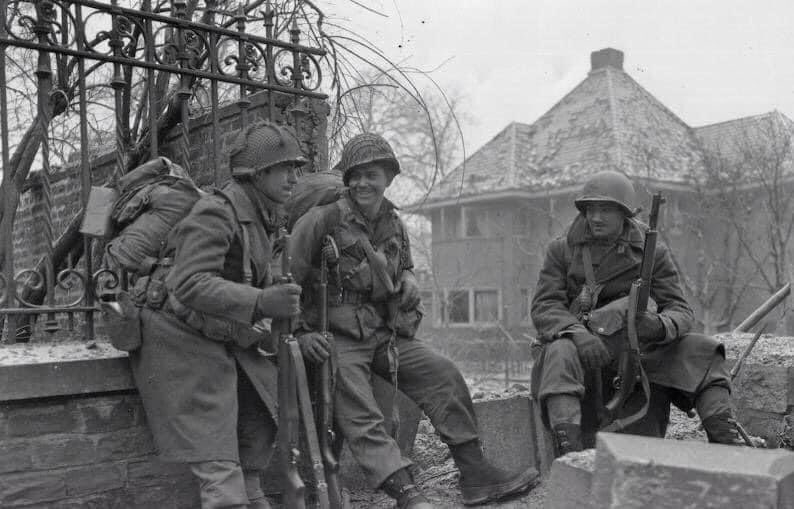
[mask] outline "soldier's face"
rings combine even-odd
[[[254,186],[267,197],[277,203],[284,203],[288,201],[295,186],[300,169],[290,163],[280,163],[257,173],[253,180]]]
[[[617,238],[622,231],[625,217],[623,210],[618,206],[612,203],[604,202],[605,203],[595,202],[587,205],[586,212],[586,217],[593,237],[600,239],[604,239]]]
[[[352,170],[350,176],[348,185],[349,185],[351,195],[358,205],[364,208],[373,208],[380,205],[384,195],[385,190],[391,182],[391,171],[385,166],[377,162],[373,162],[359,167]]]

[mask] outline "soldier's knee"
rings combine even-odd
[[[449,383],[456,384],[463,381],[463,377],[458,367],[448,358],[438,355],[433,361],[433,367],[432,372],[439,380],[443,380]]]

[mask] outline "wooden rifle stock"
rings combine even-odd
[[[333,395],[332,391],[333,381],[334,353],[333,336],[329,334],[328,325],[328,260],[325,253],[325,249],[322,249],[319,297],[320,319],[321,332],[328,342],[331,355],[318,369],[316,382],[317,392],[319,396],[318,407],[317,426],[320,444],[320,451],[325,470],[330,505],[331,509],[340,509],[347,506],[343,499],[341,485],[339,478],[339,463],[334,450],[335,435],[333,427]],[[332,237],[326,236],[323,243],[328,243],[333,249],[338,260],[338,250]]]
[[[607,431],[616,431],[622,429],[643,417],[648,409],[650,393],[649,383],[642,367],[640,359],[639,340],[636,328],[636,317],[646,311],[650,296],[658,233],[657,227],[660,209],[665,200],[660,193],[655,193],[653,197],[648,227],[645,233],[643,255],[639,276],[632,284],[629,295],[626,332],[627,342],[621,352],[618,362],[618,372],[612,384],[616,392],[603,407],[603,414],[602,430]],[[634,390],[638,383],[642,385],[646,400],[644,406],[637,412],[622,419],[615,419]]]
[[[278,355],[279,443],[281,465],[285,476],[283,504],[286,509],[305,509],[305,486],[298,470],[300,458],[300,429],[305,433],[308,455],[316,482],[317,501],[319,509],[329,509],[330,505],[323,461],[320,455],[320,449],[304,361],[297,341],[293,335],[294,318],[275,320],[276,329],[279,333]],[[289,239],[285,229],[280,228],[280,238],[282,251],[281,276],[278,282],[282,284],[293,282],[290,268]]]
[[[300,417],[297,401],[297,390],[290,345],[296,341],[292,333],[292,318],[274,319],[273,327],[278,333],[278,427],[278,444],[280,452],[280,464],[284,479],[283,503],[286,508],[305,509],[305,486],[300,476],[298,466],[300,459],[300,437],[299,433]],[[292,282],[289,257],[289,238],[285,230],[281,228],[279,237],[282,251],[281,275],[277,283],[284,284]]]

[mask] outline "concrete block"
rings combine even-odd
[[[495,465],[509,471],[517,471],[531,466],[537,468],[539,454],[536,447],[532,408],[534,402],[528,396],[517,396],[509,398],[475,402],[474,406],[478,424],[480,438],[486,458]]]
[[[768,365],[745,364],[733,384],[733,395],[738,407],[749,408],[766,412],[785,413],[788,407],[789,381],[789,368],[784,366]]]
[[[777,442],[777,432],[782,419],[781,414],[753,409],[745,406],[737,405],[736,412],[736,418],[744,427],[749,434],[764,438],[769,445]]]
[[[745,509],[794,508],[794,453],[782,450],[755,449],[698,442],[669,440],[610,433],[598,433],[596,459],[592,485],[592,497],[595,508],[645,509],[651,507],[656,509],[689,507],[708,508],[739,507]]]
[[[588,449],[584,451],[570,453],[553,461],[548,481],[548,507],[556,509],[582,509],[590,507],[592,479],[595,467],[595,449]]]
[[[88,350],[85,343],[66,342],[62,343],[22,343],[4,346],[0,351],[0,401],[7,401],[67,395],[88,394],[116,391],[130,391],[135,389],[127,354],[114,349],[110,344],[96,342],[94,348]]]

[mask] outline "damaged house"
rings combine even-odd
[[[585,79],[532,124],[513,122],[475,152],[435,187],[426,200],[410,209],[430,219],[432,226],[432,276],[425,280],[426,327],[446,328],[459,337],[476,334],[477,329],[499,327],[505,332],[533,333],[528,310],[547,242],[563,233],[577,212],[572,203],[587,175],[607,169],[620,170],[631,177],[637,189],[641,220],[647,220],[651,192],[661,191],[666,199],[660,220],[661,239],[672,247],[684,279],[682,284],[704,330],[712,332],[734,326],[788,278],[790,270],[792,210],[788,203],[791,162],[792,121],[777,111],[698,127],[686,123],[638,83],[623,69],[624,53],[610,47],[591,53],[591,69]]]

